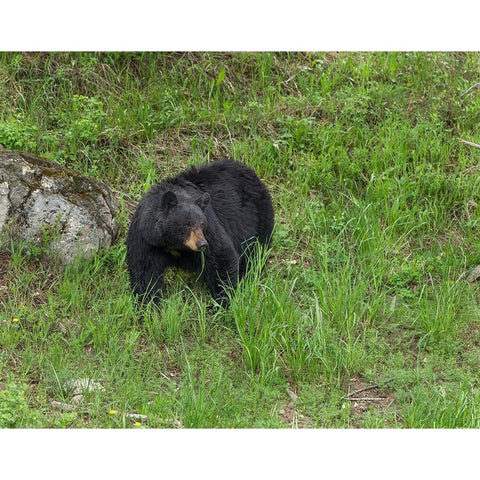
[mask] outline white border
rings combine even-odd
[[[390,479],[421,478],[468,478],[478,471],[478,448],[480,432],[475,430],[284,430],[8,430],[0,431],[0,444],[2,455],[2,471],[6,478],[57,478],[60,473],[69,480],[91,478],[196,478],[221,479],[270,478],[279,479],[310,478],[369,479],[383,476]]]
[[[42,2],[20,0],[2,5],[0,36],[0,50],[32,51],[63,50],[172,51],[288,51],[434,50],[450,51],[480,50],[479,21],[480,2],[461,0],[455,2],[411,0],[401,2],[340,0],[339,2],[307,0],[288,1],[246,0],[239,2],[228,2],[217,0],[179,0],[174,2],[138,0],[134,2],[90,0],[79,2],[48,0]]]

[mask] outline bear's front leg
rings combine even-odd
[[[159,248],[150,246],[144,242],[137,242],[127,248],[127,264],[130,276],[130,280],[131,286],[135,294],[138,295],[141,305],[144,306],[152,300],[158,303],[161,296],[163,285],[163,277],[165,269],[170,266],[171,262],[170,255]]]
[[[227,308],[229,304],[229,299],[225,288],[230,288],[235,289],[238,283],[239,267],[239,255],[232,246],[224,246],[220,251],[210,252],[205,255],[205,265],[204,278],[207,285],[211,292],[213,299],[223,307]]]

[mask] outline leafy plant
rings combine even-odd
[[[36,139],[38,135],[38,128],[27,124],[25,122],[22,118],[15,117],[0,123],[0,144],[3,144],[5,148],[14,150],[31,151],[35,151],[37,147],[37,143]]]
[[[9,379],[0,391],[0,428],[29,428],[41,426],[41,422],[37,412],[29,407],[26,398],[27,389],[24,385],[15,383]]]

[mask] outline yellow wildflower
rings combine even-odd
[[[19,319],[15,317],[15,318],[12,319],[13,322],[19,322]]]
[[[137,422],[134,423],[134,426],[138,426],[136,427],[141,426],[141,423],[137,421]]]
[[[113,410],[113,409],[109,411],[109,414],[112,415],[116,414],[116,410]]]

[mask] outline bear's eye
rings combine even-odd
[[[205,227],[205,222],[201,222],[200,225],[200,226],[203,230]]]

